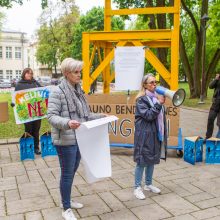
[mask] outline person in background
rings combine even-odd
[[[220,140],[220,113],[218,113],[217,118],[217,123],[216,123],[218,127],[218,132],[217,130],[216,138],[219,138]]]
[[[33,72],[31,68],[25,68],[22,73],[21,78],[21,80],[17,83],[15,87],[15,91],[30,89],[40,87],[42,86],[35,80],[33,76]],[[34,137],[34,150],[35,154],[40,155],[41,153],[39,147],[39,133],[41,125],[41,120],[37,120],[25,123],[24,122],[25,132],[27,132]],[[14,105],[12,102],[12,106]]]
[[[75,130],[79,127],[81,123],[86,121],[105,117],[105,115],[91,113],[86,99],[80,85],[81,73],[83,62],[70,58],[65,58],[61,64],[61,70],[64,76],[64,77],[59,86],[56,87],[51,93],[49,98],[47,118],[52,127],[52,138],[53,144],[56,148],[60,164],[61,173],[60,184],[60,191],[62,202],[61,207],[63,208],[62,215],[65,220],[77,220],[70,208],[82,208],[83,204],[71,200],[71,190],[74,177],[79,165],[81,157],[76,138]]]
[[[213,135],[214,126],[214,122],[216,118],[220,111],[220,74],[216,74],[216,75],[215,79],[211,82],[210,81],[209,87],[210,89],[214,89],[213,97],[212,102],[212,104],[210,108],[208,117],[207,128],[205,140],[209,138]]]
[[[166,122],[165,111],[163,104],[165,103],[165,97],[155,93],[156,85],[156,80],[153,74],[149,73],[143,77],[142,81],[141,88],[136,98],[135,124],[134,145],[134,161],[136,162],[135,175],[135,185],[134,194],[137,199],[146,199],[141,186],[143,174],[145,170],[145,185],[143,189],[155,193],[159,193],[162,191],[155,186],[152,185],[152,180],[154,168],[155,163],[159,165],[160,159],[166,159],[166,155],[167,137]]]

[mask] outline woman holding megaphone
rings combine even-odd
[[[159,165],[160,159],[166,159],[167,133],[166,129],[166,125],[165,110],[163,105],[165,102],[165,96],[159,95],[155,93],[156,85],[156,80],[153,74],[149,73],[143,77],[142,81],[141,88],[136,98],[135,126],[134,145],[134,160],[137,164],[135,170],[135,184],[134,195],[139,199],[146,199],[142,189],[141,185],[144,170],[145,172],[145,185],[143,189],[155,193],[161,193],[160,189],[152,185],[152,180],[154,168],[155,163]]]

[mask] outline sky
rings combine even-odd
[[[24,2],[22,6],[15,4],[14,5],[11,9],[3,10],[6,15],[6,22],[4,22],[4,24],[3,28],[6,30],[10,30],[21,31],[27,33],[30,38],[33,34],[34,36],[34,31],[39,27],[38,22],[37,20],[41,13],[42,12],[40,0],[24,0]],[[96,6],[104,6],[104,4],[105,0],[75,0],[76,5],[79,7],[81,13],[84,14],[93,7]]]

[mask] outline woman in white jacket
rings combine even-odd
[[[63,208],[62,215],[64,219],[69,220],[76,220],[71,208],[81,208],[84,206],[79,203],[71,201],[71,189],[75,173],[79,165],[81,158],[76,138],[75,131],[80,125],[80,123],[86,121],[104,117],[104,115],[91,113],[87,102],[83,92],[80,85],[81,73],[83,62],[76,60],[72,58],[65,58],[61,64],[61,71],[65,77],[62,81],[60,85],[55,88],[51,93],[49,98],[48,109],[48,115],[47,115],[49,122],[52,126],[52,139],[53,143],[56,148],[58,154],[60,165],[61,171],[60,186],[60,190],[62,201],[61,205]]]

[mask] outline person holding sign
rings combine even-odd
[[[145,196],[142,190],[141,185],[144,170],[145,172],[145,185],[143,189],[155,193],[161,193],[160,189],[152,185],[152,180],[154,168],[154,164],[159,164],[161,158],[166,160],[166,152],[167,138],[166,123],[165,112],[163,104],[165,103],[165,97],[155,93],[156,85],[156,79],[152,74],[148,74],[143,77],[142,82],[141,89],[138,94],[136,98],[135,124],[134,145],[134,160],[137,164],[135,170],[135,184],[134,195],[139,199],[145,199]]]
[[[76,220],[71,208],[81,208],[84,206],[79,203],[71,201],[71,189],[73,181],[74,176],[78,168],[80,161],[81,157],[77,143],[75,131],[80,125],[80,123],[91,120],[101,118],[106,116],[102,114],[97,114],[91,113],[86,99],[80,85],[81,73],[83,62],[76,60],[72,58],[67,58],[62,61],[61,66],[61,70],[65,78],[61,82],[61,84],[51,91],[48,104],[48,115],[47,115],[49,122],[52,126],[52,139],[53,143],[56,148],[58,155],[61,169],[60,190],[61,195],[62,203],[61,207],[63,207],[62,215],[64,219],[69,220]]]
[[[25,68],[22,73],[21,78],[21,80],[17,83],[15,87],[15,91],[30,89],[40,87],[42,86],[33,78],[33,72],[31,68]],[[37,120],[25,123],[24,124],[25,128],[25,132],[27,132],[34,137],[34,150],[35,154],[40,155],[41,153],[39,149],[39,133],[41,125],[41,120]],[[13,103],[12,106],[14,105]]]

